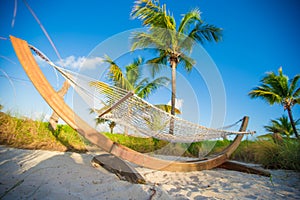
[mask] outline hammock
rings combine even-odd
[[[220,138],[234,134],[248,134],[252,132],[236,132],[232,131],[209,128],[196,124],[172,115],[158,108],[139,97],[132,92],[123,89],[88,77],[57,66],[39,50],[33,46],[29,45],[30,48],[39,56],[50,65],[56,69],[72,86],[75,90],[82,98],[94,111],[98,113],[99,117],[112,121],[151,137],[175,143],[189,143]]]
[[[82,136],[105,151],[120,158],[144,167],[157,170],[174,171],[180,171],[185,172],[199,170],[208,170],[220,166],[226,162],[239,145],[244,135],[245,134],[240,134],[236,135],[232,143],[221,152],[217,154],[208,156],[203,159],[190,161],[171,161],[154,157],[144,154],[138,152],[112,141],[96,130],[92,127],[79,116],[68,106],[64,100],[51,85],[42,72],[35,59],[26,41],[12,36],[10,36],[11,41],[16,54],[24,70],[37,90],[48,104],[59,116],[63,120],[71,127],[75,130]],[[246,130],[249,121],[249,117],[245,116],[242,121],[240,129],[241,133]],[[109,112],[110,108],[105,110]],[[115,108],[118,104],[114,104]],[[113,111],[113,106],[110,107]]]

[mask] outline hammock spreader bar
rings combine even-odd
[[[130,91],[131,92],[128,92],[125,96],[115,103],[109,108],[103,112],[98,116],[100,118],[104,115],[110,112],[111,111],[126,100],[130,97],[134,95],[134,93]]]

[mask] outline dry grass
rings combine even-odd
[[[6,114],[0,111],[0,144],[5,145],[11,146],[16,148],[35,149],[53,150],[62,151],[77,151],[82,152],[86,151],[85,144],[75,131],[71,129],[66,132],[63,127],[55,133],[52,133],[48,128],[48,123],[39,121],[34,121],[30,119],[26,118],[21,119],[19,118],[13,117],[9,114]]]

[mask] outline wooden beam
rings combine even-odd
[[[109,112],[114,109],[119,105],[129,98],[130,97],[134,95],[134,93],[130,91],[128,93],[118,101],[115,103],[109,108],[100,114],[98,117],[101,118],[101,117]]]
[[[223,168],[228,170],[232,170],[246,173],[255,174],[268,177],[271,177],[271,173],[265,170],[252,167],[248,165],[234,161],[227,161],[220,165],[219,168]]]
[[[94,157],[93,156],[92,163],[93,165],[97,164],[101,166],[107,170],[113,173],[119,177],[119,179],[128,181],[129,182],[137,184],[145,184],[146,182],[144,178],[133,168],[123,160],[111,154],[102,154]]]

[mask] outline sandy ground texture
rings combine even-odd
[[[81,154],[69,152],[59,152],[35,150],[25,150],[9,148],[0,146],[0,199],[107,199],[216,199],[300,199],[300,173],[291,171],[277,170],[271,170],[273,177],[271,181],[271,178],[220,169],[208,170],[204,171],[184,173],[178,172],[169,172],[155,171],[139,167],[136,168],[144,177],[148,183],[144,185],[132,184],[128,182],[119,180],[115,175],[108,172],[101,167],[94,168],[91,164],[93,154]]]

